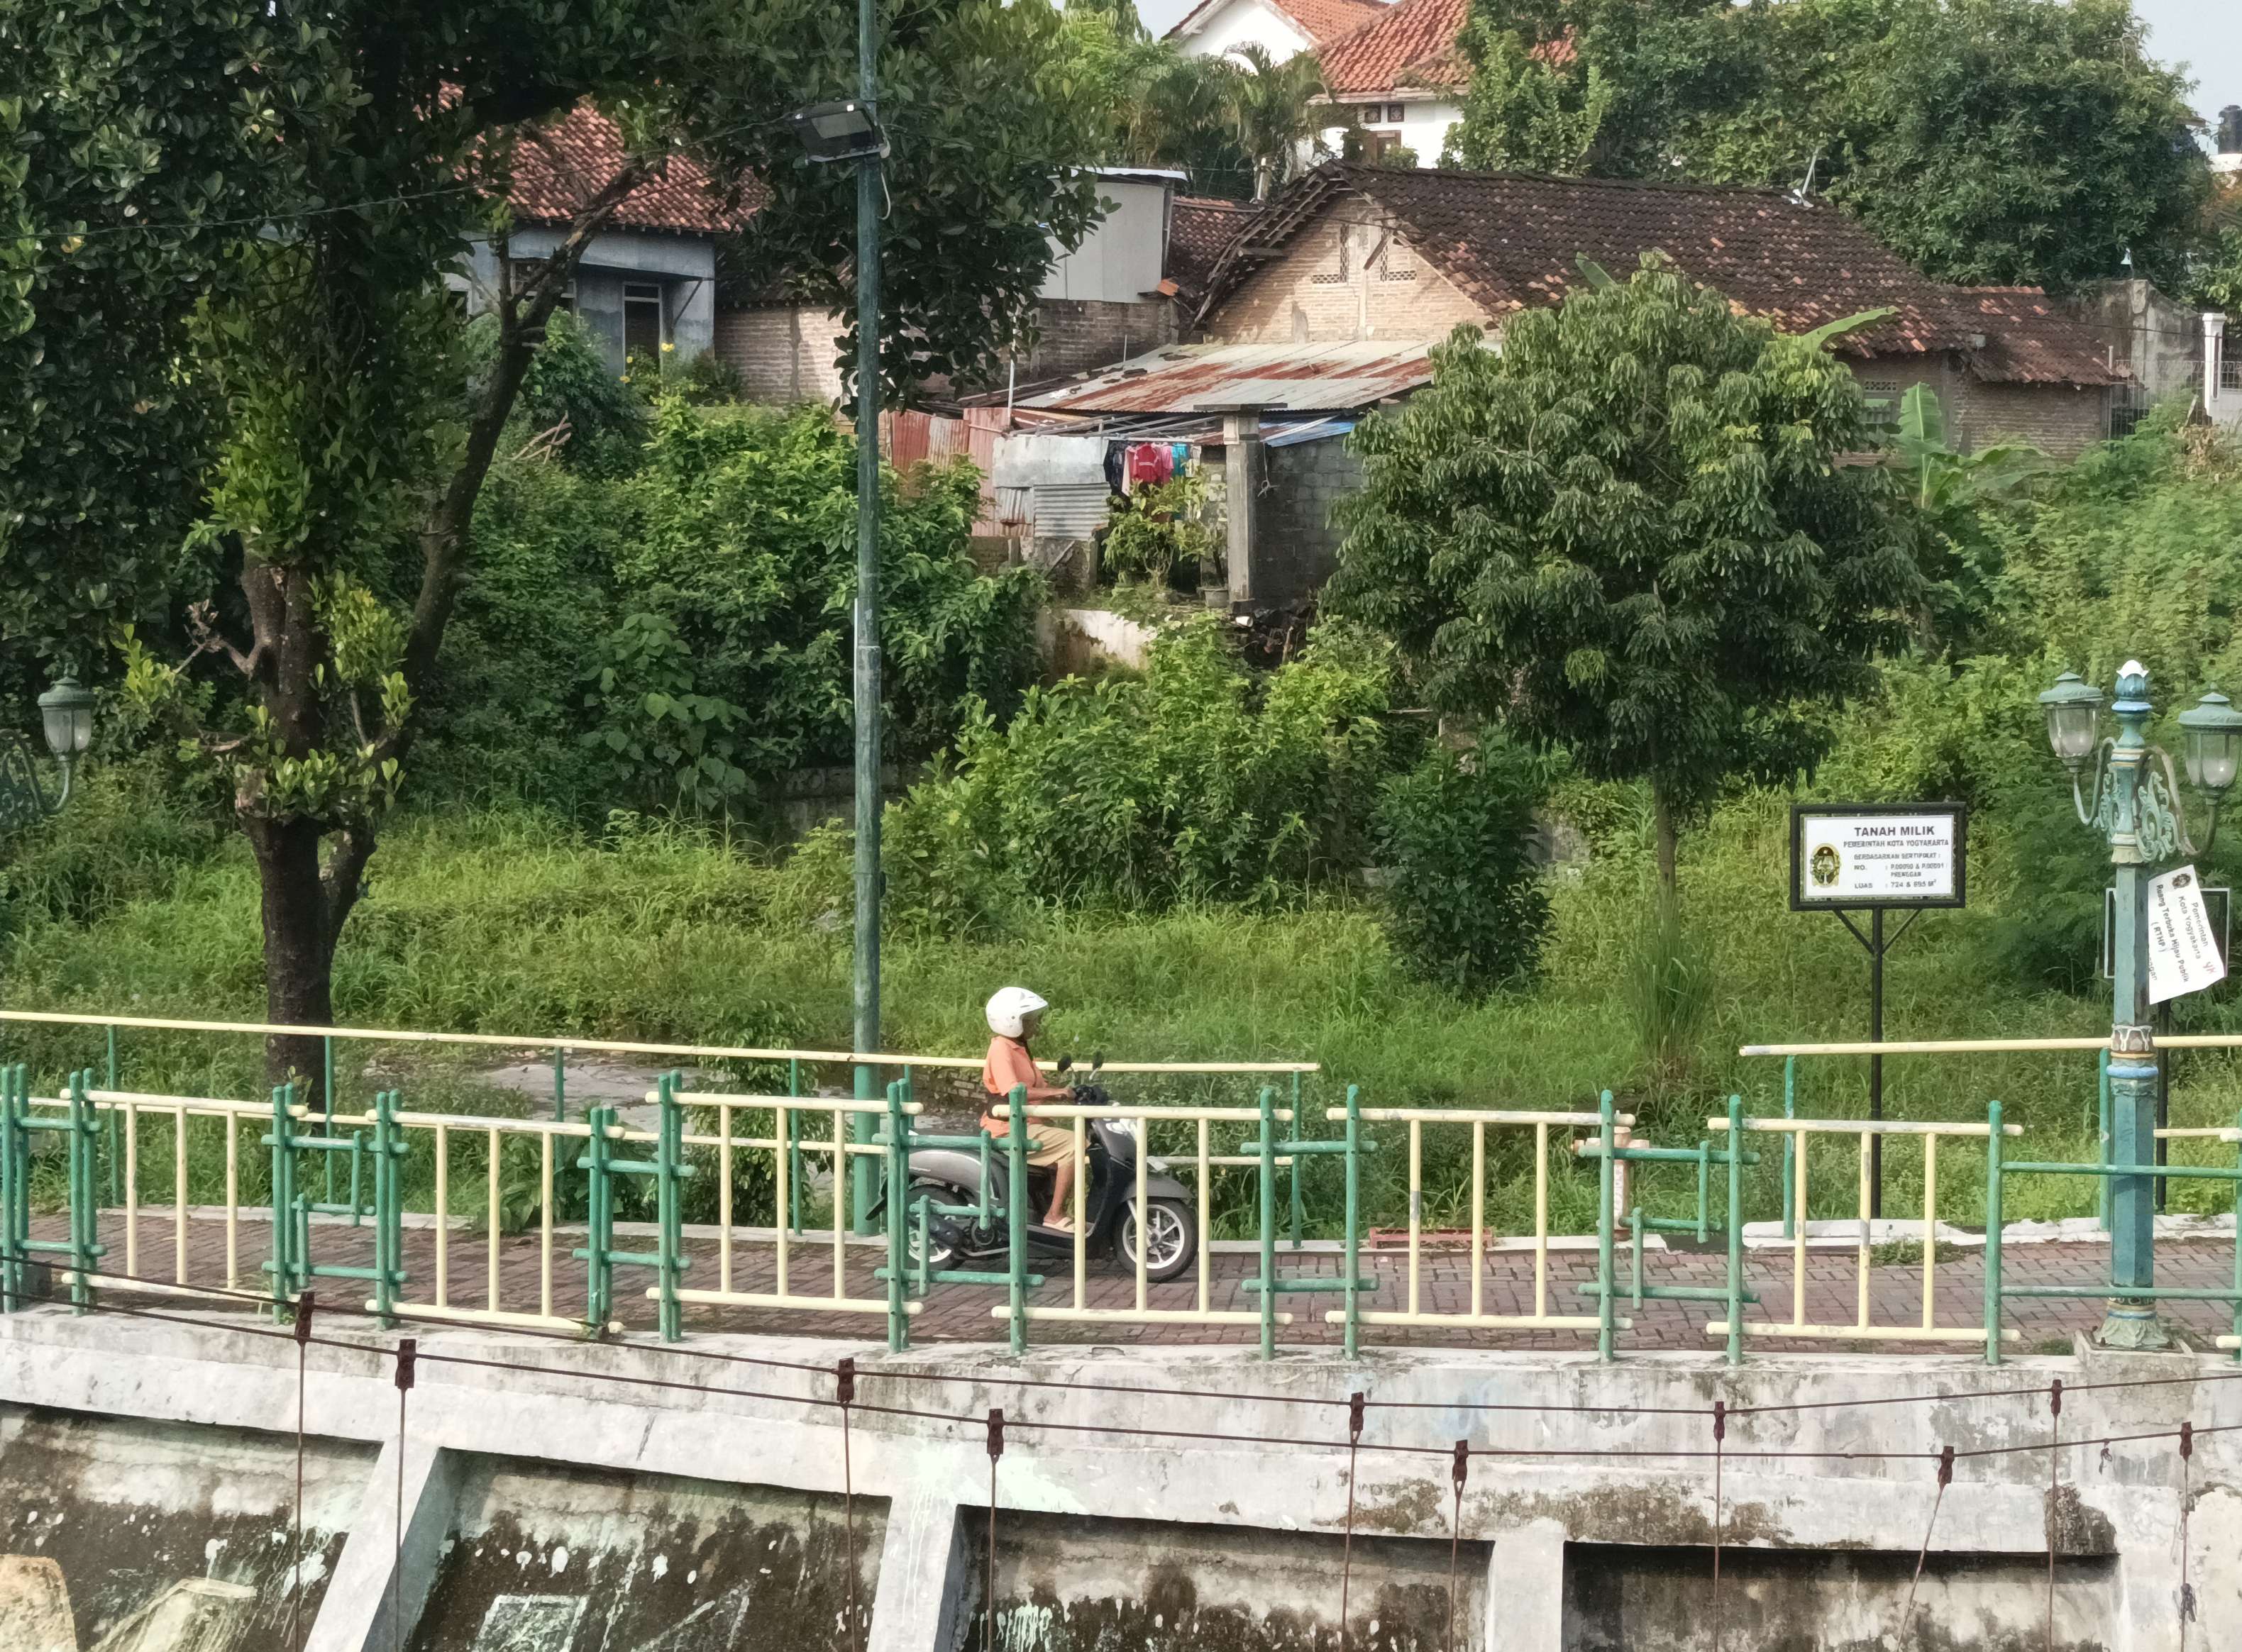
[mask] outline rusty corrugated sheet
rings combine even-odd
[[[1252,405],[1304,411],[1339,411],[1366,407],[1402,394],[1430,381],[1429,344],[1424,342],[1366,340],[1315,344],[1175,345],[1130,359],[1105,371],[1022,401],[1023,407],[1073,412],[1186,413],[1205,408]]]

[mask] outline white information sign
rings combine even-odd
[[[2148,977],[2151,1003],[2160,1003],[2212,987],[2225,979],[2228,972],[2207,912],[2199,879],[2192,865],[2151,878],[2147,884]]]
[[[1800,813],[1796,828],[1796,903],[1802,907],[1960,904],[1961,811],[1920,809],[1904,812]]]

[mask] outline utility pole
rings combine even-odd
[[[882,753],[882,662],[878,628],[878,551],[880,457],[880,208],[883,191],[881,144],[858,159],[856,270],[858,312],[857,454],[858,531],[857,579],[853,607],[856,828],[854,844],[855,920],[852,993],[854,1048],[860,1055],[877,1053],[882,1042],[880,1000]],[[859,0],[859,96],[867,116],[877,122],[877,21],[876,0]],[[858,1157],[853,1204],[860,1230],[865,1231],[872,1187],[872,1162]],[[855,1070],[855,1096],[867,1101],[879,1094],[877,1070],[862,1063]],[[869,1127],[869,1116],[858,1114],[857,1125]]]

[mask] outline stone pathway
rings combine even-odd
[[[684,1314],[688,1330],[832,1336],[857,1341],[885,1334],[881,1315],[691,1304]],[[1628,1301],[1623,1253],[1621,1350],[1710,1351],[1722,1346],[1704,1328],[1723,1314],[1719,1302]],[[1254,1324],[1145,1323],[1037,1321],[1030,1337],[1040,1343],[1235,1343],[1259,1340]],[[994,1341],[1005,1336],[1000,1289],[946,1285],[931,1292],[911,1334],[919,1341]],[[1438,1326],[1365,1327],[1365,1344],[1574,1350],[1593,1347],[1593,1332],[1495,1330]],[[2003,1254],[2005,1284],[2095,1287],[2106,1279],[2107,1247],[2099,1242],[2015,1245]],[[2004,1314],[2018,1353],[2068,1351],[2070,1336],[2099,1322],[2100,1300],[2008,1297]],[[122,1214],[105,1212],[102,1222],[105,1271],[169,1283],[181,1272],[170,1214],[141,1214],[135,1254],[129,1254]],[[1853,1252],[1819,1251],[1806,1259],[1805,1308],[1808,1322],[1850,1326],[1858,1308],[1859,1274]],[[2235,1253],[2223,1237],[2161,1245],[2158,1284],[2231,1289]],[[1968,1330],[1982,1324],[1982,1252],[1938,1260],[1936,1324]],[[1868,1294],[1871,1324],[1908,1328],[1922,1323],[1922,1268],[1912,1263],[1871,1267]],[[1484,1313],[1516,1316],[1533,1312],[1535,1261],[1530,1250],[1490,1254],[1480,1287]],[[513,1313],[540,1311],[543,1268],[534,1234],[501,1239],[498,1307]],[[1793,1257],[1788,1250],[1749,1252],[1745,1263],[1753,1321],[1787,1321],[1793,1304]],[[487,1308],[488,1250],[482,1234],[454,1227],[447,1236],[447,1301],[457,1309]],[[1429,1250],[1423,1258],[1419,1306],[1428,1315],[1468,1313],[1472,1282],[1468,1254]],[[1594,1250],[1552,1251],[1547,1290],[1552,1314],[1593,1316]],[[1725,1283],[1725,1254],[1677,1247],[1645,1258],[1646,1283],[1720,1289]],[[184,1277],[195,1285],[225,1287],[229,1278],[226,1224],[214,1216],[188,1221]],[[1232,1314],[1253,1314],[1256,1257],[1222,1251],[1212,1258],[1208,1307]],[[1339,1304],[1335,1293],[1292,1294],[1281,1306],[1296,1317],[1278,1332],[1281,1346],[1334,1344],[1342,1333],[1322,1316]],[[810,1234],[790,1246],[789,1288],[806,1296],[833,1293],[831,1239]],[[584,1265],[570,1256],[582,1233],[555,1231],[551,1310],[566,1318],[583,1312]],[[330,1266],[366,1266],[371,1260],[371,1229],[322,1221],[312,1229],[314,1261]],[[1856,1341],[1750,1337],[1748,1348],[1763,1351],[1901,1350],[1972,1352],[1969,1341],[1926,1348],[1871,1334]],[[735,1239],[732,1289],[775,1293],[777,1247],[767,1239]],[[236,1289],[259,1290],[267,1239],[261,1214],[238,1223],[231,1276]],[[1380,1283],[1366,1307],[1391,1312],[1407,1306],[1406,1253],[1365,1252],[1364,1272]],[[409,1300],[433,1301],[436,1233],[424,1225],[404,1232]],[[1116,1262],[1091,1261],[1084,1305],[1124,1311],[1134,1305],[1134,1281]],[[617,1269],[617,1316],[633,1334],[653,1330],[655,1306],[644,1295],[648,1269]],[[2165,1316],[2210,1342],[2234,1327],[2224,1303],[2166,1302]],[[846,1294],[877,1299],[883,1246],[853,1242],[846,1247]],[[1342,1257],[1334,1251],[1279,1247],[1280,1274],[1339,1278]],[[716,1241],[688,1236],[689,1288],[715,1289],[720,1274]],[[1151,1308],[1188,1311],[1198,1303],[1195,1274],[1148,1291]],[[1030,1298],[1037,1306],[1071,1306],[1072,1277],[1063,1263]],[[165,1310],[202,1316],[256,1311],[245,1304],[171,1298]],[[319,1296],[334,1306],[362,1304],[366,1288],[358,1281],[320,1281]],[[57,1221],[38,1223],[37,1237],[60,1237]]]

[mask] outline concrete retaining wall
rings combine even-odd
[[[1725,1565],[1722,1648],[2041,1645],[2050,1521],[2057,1532],[2057,1644],[2165,1652],[2180,1639],[2179,1460],[2173,1441],[2122,1435],[2242,1423],[2242,1385],[2231,1361],[2187,1356],[2022,1358],[1996,1371],[1959,1357],[1765,1356],[1736,1371],[1691,1354],[1603,1366],[1583,1355],[1380,1351],[1355,1362],[1314,1352],[1261,1362],[1231,1348],[1054,1348],[1017,1361],[988,1348],[943,1346],[899,1354],[831,1341],[704,1337],[690,1349],[582,1345],[459,1330],[428,1330],[401,1440],[386,1338],[367,1331],[365,1349],[313,1347],[304,1399],[318,1449],[364,1476],[308,1652],[386,1652],[392,1584],[425,1652],[698,1652],[702,1646],[840,1646],[846,1565],[833,1514],[845,1470],[837,1414],[773,1396],[830,1396],[835,1358],[856,1357],[861,1401],[915,1415],[857,1411],[848,1440],[869,1652],[959,1652],[982,1635],[990,1475],[983,1417],[1005,1408],[1008,1446],[997,1468],[997,1641],[1010,1652],[1183,1646],[1334,1652],[1344,1568],[1352,1648],[1444,1649],[1452,1536],[1460,1535],[1457,1647],[1513,1652],[1652,1652],[1710,1646],[1710,1544],[1718,1518]],[[44,1308],[0,1321],[0,1401],[98,1421],[70,1424],[134,1441],[200,1430],[218,1463],[246,1436],[292,1465],[296,1350],[285,1340]],[[2242,1647],[2242,1429],[2198,1438],[2186,1554],[2197,1603],[2190,1648]],[[2057,1374],[2068,1384],[2056,1496],[2043,1450],[1964,1458],[1939,1510],[1916,1622],[1901,1640],[1898,1613],[1935,1505],[1935,1453],[2037,1447],[2050,1436],[2043,1388]],[[1355,1475],[1351,1561],[1345,1408],[1276,1401],[1339,1401],[1358,1389],[1376,1400]],[[721,1639],[728,1602],[767,1602],[762,1566],[785,1584],[787,1639],[759,1639],[760,1606]],[[1732,1407],[1716,1515],[1707,1411],[1716,1398]],[[1465,1437],[1474,1457],[1454,1534],[1448,1445]],[[21,1504],[14,1446],[0,1453],[0,1496]],[[727,1363],[693,1350],[800,1362],[807,1370]],[[941,1384],[890,1380],[897,1370],[946,1376]],[[1016,1384],[1120,1384],[1128,1393]],[[210,1476],[214,1510],[234,1475]],[[2159,1386],[2089,1386],[2152,1374]]]

